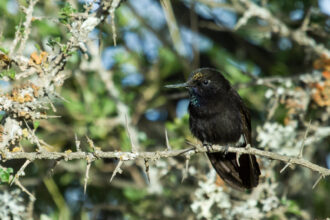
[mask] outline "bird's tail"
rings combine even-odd
[[[239,159],[239,166],[236,159],[236,153],[227,153],[227,154],[220,152],[216,153],[207,153],[208,156],[213,166],[217,173],[227,184],[236,189],[241,190],[250,189],[257,186],[258,184],[260,172],[259,166],[254,155],[242,154]]]

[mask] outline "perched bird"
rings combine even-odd
[[[168,88],[179,88],[184,87],[189,90],[190,100],[188,109],[189,111],[189,123],[192,134],[200,140],[204,145],[209,147],[213,144],[225,146],[244,147],[251,143],[251,124],[249,111],[236,91],[231,86],[228,80],[217,70],[210,68],[201,68],[191,73],[190,77],[185,83],[165,86]],[[241,154],[237,162],[236,153],[225,152],[207,153],[208,157],[219,176],[229,185],[234,188],[239,190],[250,189],[257,186],[259,178],[260,172],[259,166],[254,155]]]

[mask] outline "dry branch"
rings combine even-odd
[[[258,17],[268,22],[272,32],[278,34],[283,37],[290,37],[294,41],[300,45],[307,47],[319,55],[326,54],[329,58],[330,52],[323,44],[317,42],[312,38],[307,35],[306,30],[305,23],[301,28],[294,30],[290,29],[287,25],[276,17],[267,9],[258,5],[250,0],[239,0],[245,8],[245,11],[243,15],[239,20],[236,25],[235,30],[246,24],[250,18],[254,17]],[[306,23],[308,19],[304,22]]]
[[[92,153],[86,152],[66,152],[68,153],[60,152],[1,152],[2,161],[3,160],[26,159],[30,161],[39,160],[43,159],[44,160],[78,160],[76,159],[85,160],[93,160],[109,158],[115,158],[121,161],[126,161],[140,159],[152,161],[157,160],[161,158],[166,158],[180,156],[185,156],[188,152],[191,156],[198,153],[213,152],[223,152],[225,149],[229,152],[244,154],[250,154],[259,156],[274,160],[280,161],[294,165],[297,165],[305,167],[325,177],[330,175],[330,169],[325,168],[311,162],[303,158],[283,155],[273,152],[266,151],[251,147],[243,148],[227,147],[223,146],[215,145],[209,151],[205,148],[199,145],[195,145],[195,147],[179,150],[167,150],[152,152],[106,152],[99,150]]]

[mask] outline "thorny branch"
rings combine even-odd
[[[158,159],[180,156],[185,156],[188,152],[191,156],[198,153],[213,152],[219,152],[223,151],[227,149],[229,152],[243,154],[250,154],[259,156],[274,160],[282,161],[283,162],[302,166],[307,168],[320,174],[325,177],[330,175],[330,169],[325,168],[318,165],[310,162],[303,158],[283,155],[273,152],[266,151],[251,147],[241,148],[229,147],[214,145],[209,152],[208,149],[204,148],[199,145],[193,145],[195,146],[190,148],[179,150],[167,150],[152,152],[106,152],[99,150],[92,152],[94,153],[84,152],[1,152],[1,156],[2,160],[26,159],[30,161],[41,160],[66,160],[64,161],[81,159],[84,160],[93,160],[111,158],[119,159],[122,163],[118,163],[117,168],[118,168],[117,172],[119,172],[121,164],[126,161],[141,159],[151,161],[160,160]]]

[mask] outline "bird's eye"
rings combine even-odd
[[[203,83],[203,85],[208,85],[210,82],[210,80],[204,80]]]

